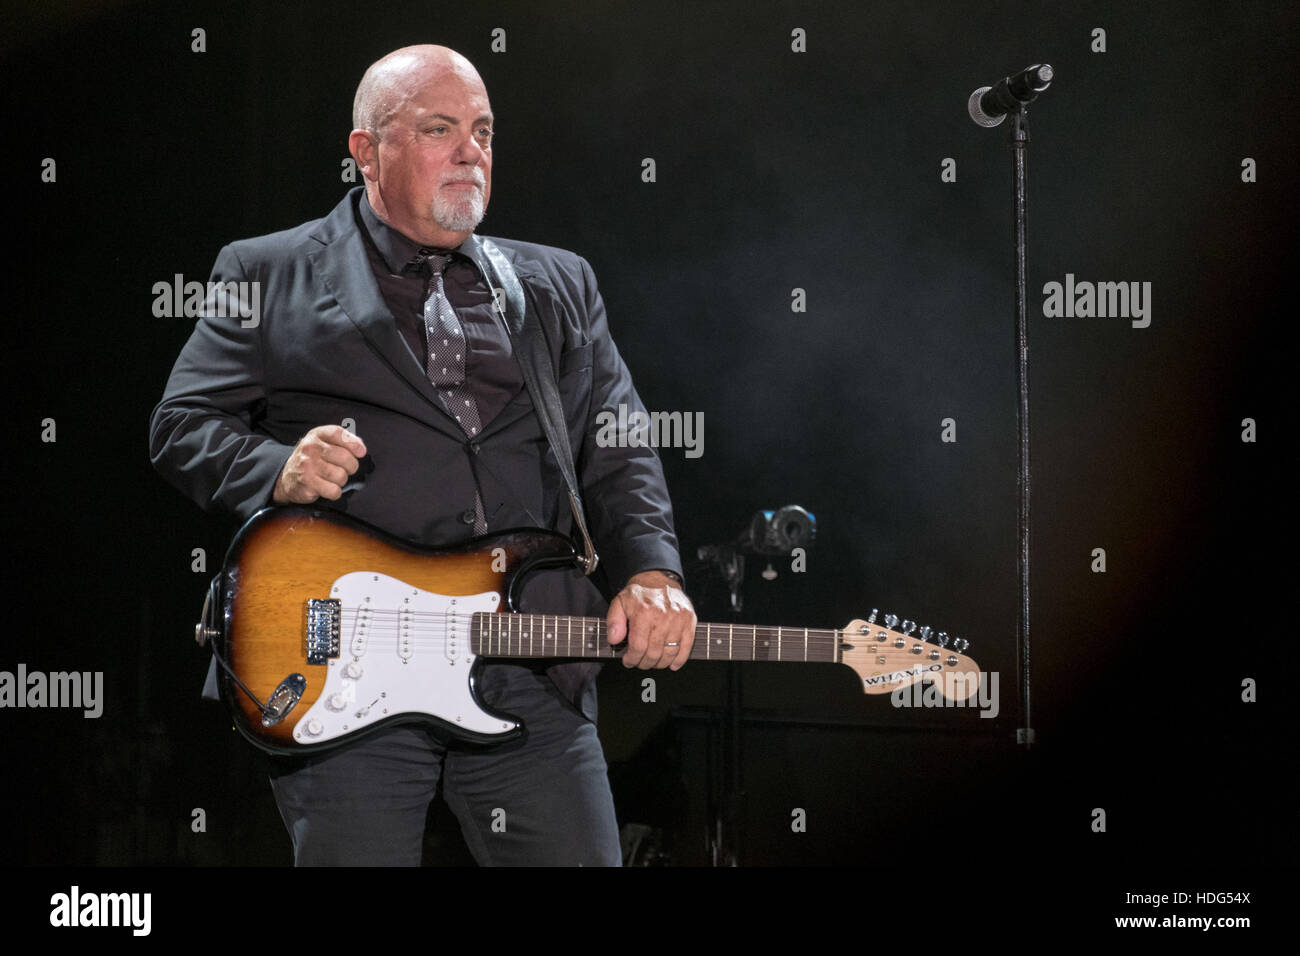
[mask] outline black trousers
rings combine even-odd
[[[523,738],[488,748],[448,743],[423,728],[399,727],[319,757],[276,759],[270,776],[274,795],[293,842],[295,865],[420,865],[426,814],[441,779],[445,799],[458,820],[468,847],[480,865],[617,866],[621,860],[619,836],[603,753],[593,724],[580,714],[542,672],[514,664],[492,663],[482,669],[477,690],[484,705],[521,717],[526,730]]]

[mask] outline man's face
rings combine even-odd
[[[471,73],[449,69],[413,78],[404,86],[403,95],[378,139],[378,189],[384,209],[379,211],[399,230],[426,244],[450,247],[464,241],[482,219],[490,195],[492,126],[493,120],[487,95],[481,81]]]

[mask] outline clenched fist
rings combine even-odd
[[[622,659],[623,667],[645,669],[669,667],[673,671],[679,670],[689,659],[695,636],[696,616],[690,600],[671,578],[658,570],[636,574],[611,603],[607,616],[608,640],[612,646],[627,640],[627,647]]]
[[[338,425],[324,425],[311,429],[298,442],[285,465],[274,488],[273,501],[277,504],[309,504],[320,498],[338,500],[347,481],[358,470],[359,460],[367,454],[365,445],[360,438]]]

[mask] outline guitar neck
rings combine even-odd
[[[607,641],[608,629],[604,618],[532,614],[482,613],[473,614],[471,641],[474,654],[487,657],[615,659],[622,656],[626,642],[613,646]],[[817,662],[840,662],[840,630],[705,623],[697,625],[690,660]]]

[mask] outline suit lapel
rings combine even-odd
[[[445,410],[434,389],[399,332],[394,318],[383,298],[370,265],[367,249],[356,218],[355,200],[360,191],[354,189],[326,218],[313,236],[322,246],[308,257],[319,280],[371,347],[393,372],[423,398],[436,414],[429,419],[430,423],[451,436],[464,440],[459,427]]]
[[[509,307],[503,302],[505,323],[516,361],[521,364],[528,364],[537,378],[547,377],[553,380],[557,373],[536,305],[532,300],[531,291],[526,283],[521,283],[521,307]],[[496,295],[502,295],[497,291],[500,282],[490,264],[477,235],[472,235],[460,249],[475,260],[481,273],[486,276]],[[501,253],[511,259],[519,278],[538,279],[525,264],[519,263],[513,251],[502,250],[497,246]],[[525,391],[529,394],[535,411],[539,408],[540,397],[533,394],[525,383]],[[507,417],[499,414],[492,424]]]

